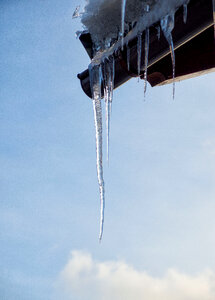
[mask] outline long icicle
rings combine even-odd
[[[175,97],[175,57],[174,46],[173,42],[172,35],[169,37],[171,37],[170,41],[170,45],[171,57],[172,61],[173,75],[173,100]]]
[[[109,117],[108,134],[108,143],[107,147],[108,147],[107,151],[108,163],[109,161],[109,148],[110,128],[110,119],[112,111],[113,92],[114,88],[115,72],[115,59],[113,55],[110,58],[110,89],[108,101],[108,110],[109,114],[108,119]]]
[[[172,62],[173,72],[173,100],[175,96],[175,56],[173,40],[172,35],[172,31],[174,27],[174,13],[173,13],[169,15],[168,15],[164,18],[161,20],[160,25],[161,23],[161,28],[168,43],[170,48]]]
[[[140,76],[141,67],[141,63],[142,49],[142,33],[140,32],[138,32],[137,37],[137,62],[138,76]]]
[[[126,4],[126,0],[122,0],[121,15],[121,47],[123,51],[124,45],[124,40],[125,24],[125,12]]]
[[[112,111],[112,107],[113,93],[114,88],[115,72],[115,59],[113,54],[111,57],[111,65],[110,63],[111,69],[111,85],[110,100],[110,111]]]
[[[147,75],[148,63],[149,47],[149,28],[146,28],[145,33],[145,65],[144,70],[145,68],[144,73],[144,100],[145,98],[147,87]]]
[[[99,240],[101,241],[103,233],[104,219],[105,197],[104,185],[103,174],[102,151],[102,118],[101,95],[101,86],[102,76],[101,65],[94,65],[92,62],[89,66],[90,82],[93,101],[92,99],[93,105],[94,117],[96,137],[96,146],[97,168],[97,174],[99,186],[100,196],[100,227]]]
[[[110,113],[109,97],[110,89],[110,67],[109,63],[110,64],[108,59],[105,59],[103,63],[103,80],[104,92],[104,96],[106,112],[106,132],[107,154],[107,161],[109,161],[109,131]]]
[[[114,72],[115,68],[114,61],[114,57],[110,55],[109,59],[105,59],[103,63],[104,64],[103,71],[103,75],[104,95],[106,110],[106,124],[107,148],[107,161],[109,161],[109,147],[110,127],[111,107],[113,97],[114,79]]]

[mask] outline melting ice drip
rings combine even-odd
[[[102,118],[101,95],[101,86],[102,78],[101,65],[92,64],[89,66],[90,80],[91,88],[92,92],[94,117],[96,136],[96,145],[97,167],[97,172],[100,194],[100,204],[101,208],[100,223],[100,230],[99,239],[101,240],[102,236],[104,220],[104,212],[105,198],[103,174],[102,153]]]
[[[138,32],[137,37],[137,66],[138,76],[140,76],[141,69],[141,65],[142,51],[142,32]]]
[[[186,25],[187,19],[187,3],[188,5],[187,1],[183,6],[184,11],[183,14],[183,20]]]
[[[169,44],[171,54],[173,70],[173,100],[175,96],[175,57],[173,40],[172,35],[172,31],[174,27],[174,19],[175,13],[171,13],[171,14],[166,16],[166,17],[162,19],[160,23],[162,31],[163,31],[165,37]]]
[[[98,59],[98,57],[92,60],[91,64],[89,65],[90,83],[91,87],[94,117],[96,136],[96,146],[97,168],[97,172],[100,194],[100,227],[99,240],[101,241],[103,233],[104,219],[105,198],[105,194],[103,174],[103,154],[102,147],[103,143],[102,132],[102,114],[101,95],[102,79],[103,81],[103,87],[104,97],[106,108],[106,119],[107,141],[107,159],[109,156],[109,141],[110,121],[111,107],[113,95],[115,70],[115,63],[114,56],[110,56],[109,58],[104,58],[104,60]]]
[[[109,161],[109,146],[110,126],[110,120],[112,104],[113,94],[114,85],[115,67],[115,61],[114,56],[110,56],[110,57],[105,59],[103,63],[103,77],[104,93],[104,97],[106,108],[106,127],[107,135],[106,133],[107,138],[107,142],[106,140],[107,146],[107,161]]]
[[[148,64],[149,46],[149,28],[146,28],[145,33],[145,45],[144,52],[145,50],[144,67],[144,98],[145,98],[147,86],[147,74]],[[137,37],[137,66],[138,76],[140,76],[141,72],[141,68],[142,50],[142,32],[138,32]],[[130,59],[130,55],[129,57],[127,56],[127,66],[130,66],[129,59]],[[127,54],[130,52],[130,49],[127,49]],[[128,69],[129,71],[129,68]]]

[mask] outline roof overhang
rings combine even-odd
[[[186,24],[183,20],[183,7],[179,8],[175,15],[175,26],[172,33],[174,43],[176,64],[175,75],[175,80],[182,80],[207,73],[215,71],[215,50],[214,27],[214,9],[213,5],[215,0],[190,0],[188,7],[188,16]],[[148,75],[147,79],[152,86],[167,84],[173,82],[173,77],[171,56],[169,46],[162,32],[159,40],[158,40],[156,27],[160,24],[157,23],[150,27],[150,38],[148,66]],[[128,46],[130,50],[130,70],[127,69],[127,46],[122,51],[120,48],[115,58],[115,76],[114,87],[117,88],[131,78],[138,76],[137,67],[137,37],[129,42]],[[83,89],[86,94],[91,98],[91,93],[88,68],[78,75]],[[92,58],[92,42],[89,34],[85,33],[80,36],[80,39],[90,57]],[[144,54],[143,52],[141,63],[141,70],[144,70]],[[145,43],[143,33],[143,48]],[[139,75],[143,79],[143,73]]]

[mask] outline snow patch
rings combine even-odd
[[[136,23],[138,31],[143,32],[146,28],[151,26],[153,23],[157,22],[165,16],[174,12],[183,4],[187,4],[187,0],[135,0],[137,1],[131,0],[89,0],[82,15],[81,20],[86,29],[91,35],[93,41],[97,47],[104,47],[105,40],[117,41],[123,33],[123,32],[128,33]]]

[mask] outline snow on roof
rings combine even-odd
[[[122,6],[123,0],[88,0],[81,20],[86,29],[90,33],[94,43],[101,45],[104,41],[117,40],[121,32]],[[176,11],[183,4],[188,2],[188,0],[127,0],[125,10],[125,32],[127,32],[131,29],[133,24],[137,22],[136,30],[143,31],[154,23],[160,20],[167,15]]]

